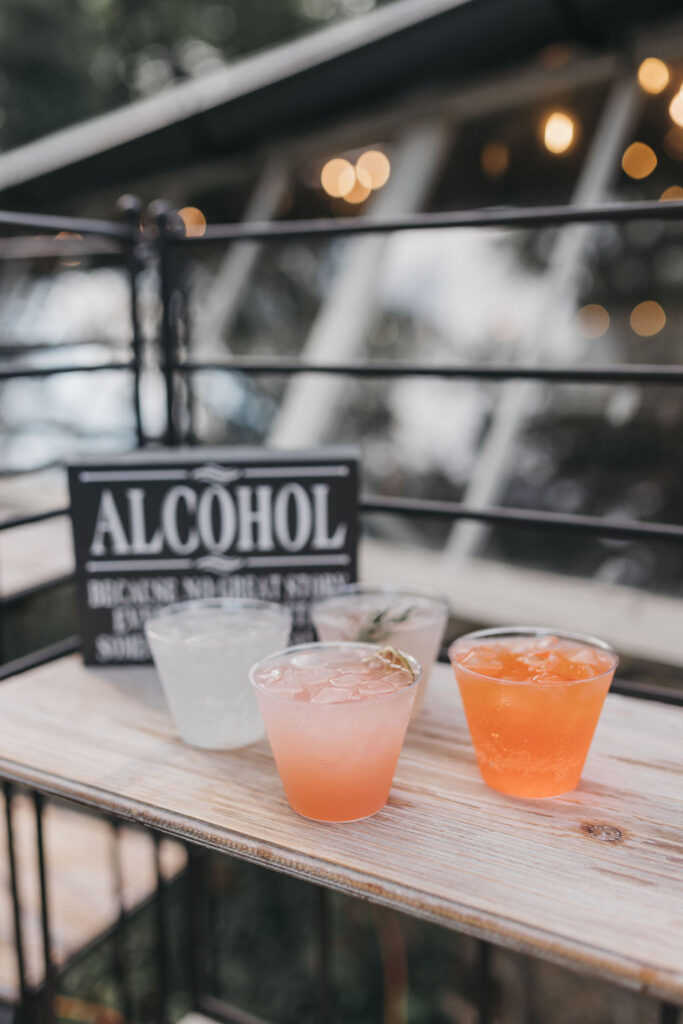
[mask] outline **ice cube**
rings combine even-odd
[[[358,672],[353,673],[342,673],[334,676],[329,679],[330,685],[339,688],[355,688],[359,682]]]
[[[372,680],[362,684],[357,691],[363,696],[375,696],[392,693],[396,691],[396,686],[382,679],[383,680]]]
[[[406,670],[395,670],[382,678],[382,682],[387,685],[391,685],[393,689],[400,689],[408,685],[412,682],[412,677]]]
[[[226,636],[224,632],[208,633],[210,632],[204,632],[194,635],[190,635],[185,638],[185,643],[188,648],[218,648],[224,645],[226,641]]]
[[[315,651],[303,651],[291,656],[290,665],[300,668],[315,667],[324,662],[324,655]]]
[[[299,685],[289,682],[284,682],[269,688],[271,692],[280,697],[288,697],[302,699],[307,699],[307,691]]]
[[[533,650],[521,656],[519,660],[531,668],[543,671],[557,671],[561,665],[561,657],[557,652],[547,649],[542,650]]]
[[[585,647],[580,647],[566,655],[569,661],[575,664],[587,665],[591,667],[600,663],[600,656],[592,649]]]
[[[326,686],[319,690],[311,699],[311,703],[316,703],[327,704],[343,702],[347,699],[347,691],[339,688],[335,688],[331,686]]]
[[[301,686],[310,687],[322,684],[326,684],[330,682],[330,671],[326,668],[310,668],[291,673],[292,678],[295,678]]]
[[[483,649],[479,649],[473,648],[463,657],[457,660],[462,664],[476,672],[483,674],[487,674],[487,672],[500,672],[504,667],[504,661],[498,656]]]

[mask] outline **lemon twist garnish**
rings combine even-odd
[[[388,666],[396,670],[406,670],[410,675],[411,681],[415,679],[417,675],[411,663],[405,655],[395,648],[390,646],[385,646],[377,651],[377,657]]]

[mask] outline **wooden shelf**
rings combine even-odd
[[[409,732],[388,806],[372,820],[346,825],[319,825],[296,816],[287,806],[266,742],[238,752],[212,753],[189,749],[177,739],[157,691],[133,672],[118,682],[106,673],[85,669],[76,655],[5,682],[0,688],[0,775],[242,858],[644,991],[683,1003],[683,709],[609,696],[579,790],[561,799],[528,802],[506,798],[486,788],[478,775],[455,685],[447,667],[436,668],[426,708]]]

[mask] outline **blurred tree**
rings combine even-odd
[[[138,0],[4,0],[0,6],[0,149],[8,149],[54,130],[153,93],[174,82],[207,73],[240,56],[296,36],[326,22],[367,12],[378,0]]]

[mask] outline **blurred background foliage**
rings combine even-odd
[[[0,8],[0,149],[7,150],[60,128],[152,94],[171,84],[209,74],[239,57],[285,41],[330,22],[362,14],[388,0],[242,0],[198,2],[183,0],[4,0]]]

